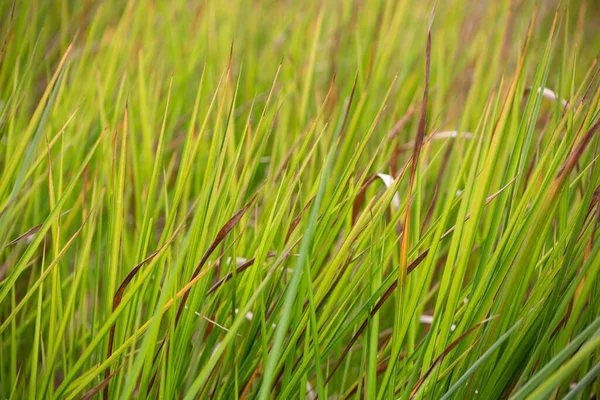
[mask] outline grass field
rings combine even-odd
[[[429,1],[359,0],[288,1],[280,0],[106,0],[2,0],[0,4],[0,399],[89,399],[93,398],[230,399],[591,399],[600,392],[600,125],[600,7],[595,0],[447,0]]]

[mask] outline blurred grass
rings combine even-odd
[[[539,2],[524,0],[423,2],[367,1],[126,1],[0,1],[0,398],[377,398],[588,399],[600,392],[600,232],[600,169],[597,165],[600,123],[598,5],[595,1]]]

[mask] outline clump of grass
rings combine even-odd
[[[335,2],[103,1],[36,1],[0,3],[0,398],[307,398],[434,399],[467,398],[588,398],[600,392],[600,231],[600,168],[598,162],[600,107],[597,24],[599,11],[592,1],[571,1],[563,5],[525,1],[446,2],[342,1]]]

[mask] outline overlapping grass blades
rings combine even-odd
[[[554,398],[587,399],[600,392],[600,171],[599,8],[592,0],[447,2],[346,1],[105,1],[0,1],[0,397],[10,399],[214,398],[537,399]]]

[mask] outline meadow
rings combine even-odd
[[[444,0],[432,1],[358,0],[170,0],[0,0],[0,399],[208,399],[595,399],[600,391],[600,96],[600,7],[595,0]]]

